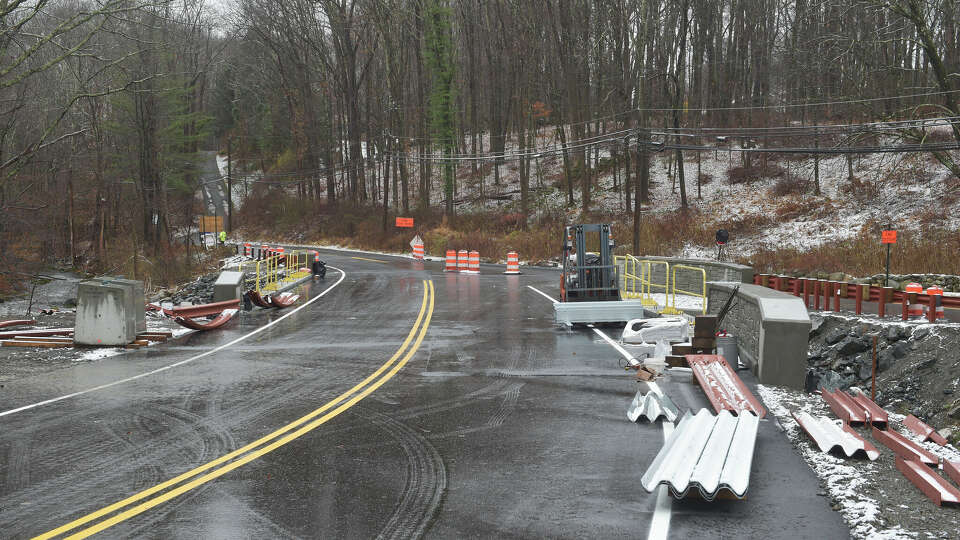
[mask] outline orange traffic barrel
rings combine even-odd
[[[942,319],[945,317],[944,308],[942,303],[943,289],[938,286],[932,286],[927,289],[926,294],[929,296],[936,296],[935,305],[935,319]]]
[[[249,243],[244,243],[244,257],[250,257],[251,248],[251,244]]]
[[[454,250],[446,250],[446,257],[445,272],[458,272],[457,261],[457,252]]]
[[[457,254],[457,265],[458,271],[463,272],[467,271],[469,266],[469,255],[467,250],[460,250]]]
[[[921,284],[913,282],[906,285],[904,289],[908,296],[909,303],[908,306],[908,318],[918,318],[923,316],[924,312],[924,306],[917,300],[917,295],[923,293],[923,288]]]
[[[507,255],[507,266],[505,274],[520,274],[519,265],[518,253],[514,251],[510,251]]]
[[[423,243],[417,243],[413,245],[413,257],[419,260],[423,260],[425,255],[424,251],[424,247]]]
[[[468,267],[468,271],[472,273],[479,273],[479,251],[470,251],[469,254]]]

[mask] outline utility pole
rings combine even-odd
[[[227,166],[227,184],[228,188],[227,193],[228,210],[227,217],[227,224],[226,229],[228,233],[232,233],[232,212],[233,208],[232,201],[232,179],[231,156],[231,149],[232,137],[228,137],[227,155],[228,159]]]

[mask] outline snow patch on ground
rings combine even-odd
[[[797,444],[798,439],[806,436],[792,417],[787,406],[787,401],[798,411],[806,412],[812,415],[818,415],[818,397],[789,391],[782,388],[766,385],[757,385],[758,393],[768,408],[777,418],[779,424],[806,462],[821,480],[844,519],[851,528],[851,535],[856,538],[885,539],[916,538],[917,534],[904,530],[900,526],[886,527],[880,518],[880,509],[877,501],[862,494],[864,486],[876,468],[872,463],[858,463],[859,467],[849,465],[849,461],[821,452],[811,445]]]

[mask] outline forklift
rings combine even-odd
[[[614,241],[610,233],[610,224],[579,224],[565,227],[562,253],[561,302],[572,302],[620,301],[621,300],[618,273],[613,258]]]

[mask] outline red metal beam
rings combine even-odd
[[[270,308],[275,307],[271,304],[269,296],[265,297],[260,295],[256,290],[250,290],[247,294],[253,304],[263,308]]]
[[[867,420],[874,426],[880,429],[887,429],[888,421],[888,413],[861,391],[852,397],[853,401],[863,409],[867,416]]]
[[[270,301],[273,306],[277,308],[283,308],[288,307],[292,305],[299,299],[299,295],[288,293],[283,293],[281,294],[270,297]]]
[[[900,457],[912,461],[917,460],[927,466],[936,467],[939,465],[939,458],[905,437],[901,434],[893,430],[882,431],[874,427],[872,430],[873,437],[891,450]]]
[[[180,317],[189,319],[206,316],[216,315],[227,309],[238,308],[240,299],[225,301],[202,305],[179,307],[163,311],[173,317]]]
[[[945,446],[947,443],[946,439],[937,433],[935,429],[911,414],[904,419],[903,423],[910,431],[919,436],[925,441],[929,440],[941,446]]]
[[[960,505],[960,492],[935,472],[912,460],[906,460],[896,457],[896,468],[938,506],[949,505]]]
[[[943,469],[952,480],[960,485],[960,461],[955,462],[944,460],[943,465]]]
[[[15,326],[28,325],[32,325],[36,324],[36,320],[9,320],[7,321],[0,321],[0,328],[5,328]]]
[[[716,412],[727,410],[737,416],[744,411],[752,412],[762,419],[767,412],[761,403],[744,384],[732,369],[725,359],[718,355],[686,355],[685,357],[697,380]]]
[[[218,328],[222,326],[232,319],[233,316],[237,313],[238,309],[225,309],[217,317],[204,324],[199,323],[191,319],[180,316],[174,317],[174,321],[183,326],[190,329],[204,331]]]
[[[853,425],[858,425],[866,423],[866,410],[859,404],[848,394],[839,390],[832,392],[824,390],[821,393],[823,399],[830,407],[837,417]]]
[[[16,331],[0,332],[0,339],[7,339],[14,338],[18,336],[63,336],[72,335],[75,329],[71,328],[55,328],[53,329],[44,329],[22,330]]]

